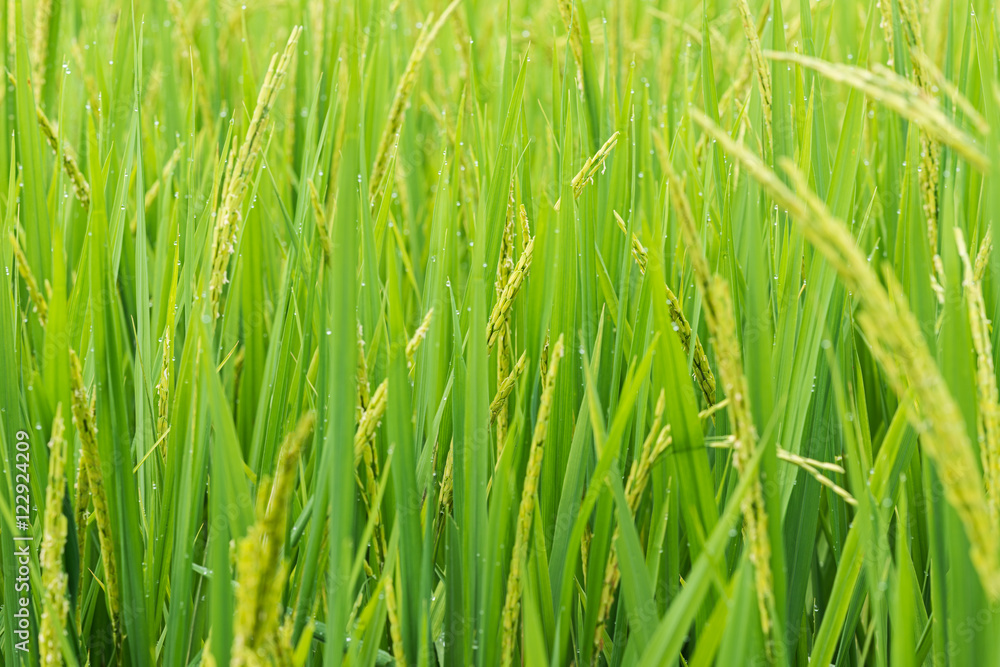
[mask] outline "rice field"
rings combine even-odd
[[[1000,330],[1000,257],[991,227],[1000,219],[1000,10],[994,0],[354,0],[3,0],[0,105],[0,414],[0,666],[451,665],[960,667],[1000,664]]]

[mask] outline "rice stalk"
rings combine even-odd
[[[522,353],[509,375],[505,377],[498,387],[497,392],[490,405],[490,411],[492,419],[497,419],[500,414],[504,411],[509,396],[526,366],[527,362],[527,358],[526,351]]]
[[[575,0],[557,0],[559,12],[568,32],[568,39],[576,66],[578,89],[583,92],[583,47],[582,32],[579,26],[579,16],[576,11]]]
[[[392,646],[396,664],[402,667],[407,664],[407,660],[401,630],[398,602],[395,591],[393,570],[384,574],[384,592]]]
[[[81,466],[86,472],[88,490],[93,503],[105,576],[104,588],[106,592],[112,629],[116,645],[120,649],[122,639],[120,625],[121,603],[110,516],[102,468],[98,451],[97,432],[93,409],[84,385],[81,363],[75,351],[70,348],[69,352],[72,398],[72,415],[81,443]]]
[[[217,319],[221,313],[219,304],[223,288],[228,280],[227,274],[229,258],[235,251],[235,244],[242,218],[241,209],[260,155],[270,114],[289,68],[296,44],[302,31],[301,26],[294,26],[283,52],[272,57],[269,68],[259,92],[256,105],[244,140],[238,151],[234,143],[222,189],[221,202],[216,214],[211,247],[211,276],[209,282],[209,297],[213,315]]]
[[[441,509],[442,514],[447,514],[452,505],[452,498],[454,479],[454,460],[453,447],[449,445],[449,449],[444,469],[442,473],[442,479],[439,494],[438,504]]]
[[[982,282],[989,264],[989,256],[993,249],[992,234],[992,225],[989,225],[980,242],[979,249],[976,256],[974,268],[974,278],[977,283]]]
[[[876,3],[881,15],[880,20],[880,27],[883,32],[883,36],[887,49],[887,56],[886,65],[893,68],[895,51],[894,20],[891,1],[880,1]]]
[[[794,165],[788,160],[782,166],[793,179],[800,194],[794,193],[752,153],[737,143],[698,110],[689,109],[692,119],[715,138],[758,181],[777,203],[799,222],[806,237],[825,257],[862,307],[857,319],[868,339],[874,343],[873,352],[886,370],[898,392],[908,386],[915,392],[917,408],[914,415],[908,415],[927,453],[936,465],[946,499],[957,513],[970,543],[970,556],[984,589],[994,598],[1000,595],[1000,544],[962,416],[927,346],[914,316],[902,299],[892,296],[881,283],[845,227],[810,190]],[[893,285],[892,275],[885,277]]]
[[[510,360],[512,355],[512,347],[510,343],[511,332],[509,323],[505,323],[498,338],[497,373],[498,390],[512,377]],[[498,409],[496,413],[490,412],[496,423],[496,438],[498,454],[502,449],[506,440],[508,428],[508,412],[506,408],[506,401]]]
[[[181,152],[184,147],[184,143],[180,143],[175,149],[162,168],[160,176],[148,187],[144,196],[144,209],[149,210],[156,199],[163,185],[172,173],[179,161],[181,156]]]
[[[777,459],[796,465],[806,471],[819,483],[827,488],[853,507],[858,507],[858,502],[848,491],[820,472],[819,466],[823,465],[828,466],[834,465],[797,455],[780,448],[777,451]],[[843,468],[836,466],[833,472],[844,474]]]
[[[511,307],[530,269],[533,256],[534,237],[528,242],[506,282],[504,289],[494,305],[487,323],[486,331],[487,345],[493,347],[506,321]]]
[[[723,409],[727,408],[729,404],[729,398],[724,398],[713,405],[703,410],[699,411],[699,419],[704,420],[710,418],[714,419],[714,414]]]
[[[550,372],[546,374],[544,388],[541,395],[533,434],[517,518],[515,540],[512,552],[510,570],[507,581],[506,594],[502,616],[502,649],[501,666],[508,667],[513,664],[515,640],[519,615],[523,570],[527,557],[528,539],[532,521],[535,499],[541,468],[543,448],[547,432],[559,362],[564,353],[563,338],[561,334],[552,349]]]
[[[963,282],[972,340],[976,354],[976,383],[979,412],[978,426],[980,442],[980,451],[986,491],[993,521],[1000,521],[1000,393],[997,386],[989,324],[981,286],[975,277],[973,266],[969,257],[965,240],[960,228],[956,226],[954,230],[958,251],[964,265]]]
[[[571,180],[571,184],[575,198],[579,198],[586,185],[593,182],[593,178],[600,170],[602,174],[606,168],[606,160],[616,145],[620,133],[616,130],[594,155],[590,156],[578,172]],[[553,207],[556,211],[560,210],[561,198],[556,201]]]
[[[315,424],[315,412],[309,411],[301,417],[295,427],[285,438],[280,448],[274,480],[265,510],[239,544],[236,565],[236,573],[239,586],[236,590],[236,610],[232,666],[252,666],[270,664],[279,641],[280,620],[278,613],[282,594],[285,569],[281,559],[285,536],[289,503],[295,483],[299,455]]]
[[[69,607],[67,596],[67,576],[63,566],[63,555],[67,534],[67,521],[62,511],[66,481],[66,444],[61,403],[56,406],[51,432],[42,547],[39,558],[42,576],[43,603],[39,641],[40,662],[45,667],[55,667],[63,665],[61,644],[65,631]]]
[[[571,182],[574,192],[574,196],[578,198],[587,184],[593,182],[593,177],[599,170],[604,171],[606,159],[616,145],[620,133],[616,130],[593,156],[589,157],[581,169],[574,177]]]
[[[34,306],[40,324],[45,325],[47,320],[48,306],[44,296],[41,292],[26,257],[21,248],[14,233],[10,232],[8,237],[17,261],[17,266],[18,272],[24,281],[28,291],[29,297]]]
[[[64,171],[69,179],[72,188],[77,199],[85,209],[89,209],[91,197],[91,188],[80,168],[74,152],[66,141],[60,141],[58,131],[39,106],[36,113],[42,135],[53,151],[59,154]]]
[[[757,76],[763,110],[762,116],[764,121],[767,141],[770,145],[772,130],[771,126],[772,106],[772,87],[771,72],[765,60],[756,25],[747,0],[737,0],[737,4],[742,20],[742,25],[749,49],[750,59]]]
[[[714,316],[714,336],[720,373],[724,383],[726,395],[731,399],[729,410],[737,445],[734,449],[734,465],[738,470],[744,467],[756,451],[757,435],[750,411],[747,381],[742,369],[728,288],[727,284],[719,277],[715,277],[711,284],[714,314],[705,316],[710,321]],[[762,630],[765,636],[769,636],[772,630],[774,609],[773,574],[770,566],[771,548],[768,536],[768,517],[766,513],[761,483],[758,479],[744,500],[743,512],[749,544],[750,560],[754,567],[758,606]]]
[[[654,412],[654,419],[647,435],[633,460],[625,487],[626,500],[631,514],[635,515],[639,501],[647,485],[653,463],[670,443],[669,425],[661,427],[666,402],[665,393],[661,390]],[[616,526],[611,543],[611,549],[605,569],[601,596],[594,636],[595,654],[601,654],[604,646],[604,629],[615,598],[615,592],[619,586],[621,575],[616,545],[620,535],[620,527]]]
[[[385,413],[387,402],[388,380],[384,380],[373,394],[369,409],[362,413],[354,439],[354,464],[356,469],[360,464],[363,471],[364,481],[355,474],[358,485],[362,490],[362,499],[373,518],[373,539],[371,545],[377,562],[383,562],[386,554],[385,537],[381,519],[381,510],[377,498],[377,481],[380,467],[375,440],[375,434]]]
[[[376,389],[360,416],[353,443],[355,467],[363,463],[366,478],[363,486],[367,495],[366,501],[373,499],[378,475],[378,459],[374,444],[374,438],[388,405],[388,379],[385,379]],[[433,312],[432,307],[425,316],[420,326],[408,342],[406,348],[407,356],[411,363],[420,344],[424,339],[429,328]],[[359,326],[359,337],[358,371],[359,403],[363,400],[368,386],[366,369],[362,366],[364,358]],[[376,531],[380,528],[379,514],[378,509],[373,507],[371,511],[376,513]],[[363,373],[364,381],[360,381]]]
[[[524,205],[520,204],[518,208],[518,221],[521,229],[522,253],[527,251],[527,246],[532,238],[531,232],[526,210]]]
[[[170,396],[172,384],[172,372],[174,349],[174,319],[176,311],[176,300],[179,266],[178,267],[179,247],[174,251],[174,258],[170,288],[167,305],[167,319],[163,333],[163,344],[162,369],[156,387],[157,401],[158,399],[156,434],[158,438],[163,436],[169,428],[170,404]],[[239,387],[238,380],[233,385]]]
[[[424,316],[420,324],[408,341],[405,348],[405,353],[408,365],[412,367],[415,361],[416,353],[420,345],[425,338],[429,330],[434,312],[434,308],[430,308]]]
[[[321,203],[315,185],[311,179],[308,182],[310,198],[310,202],[314,213],[316,230],[318,235],[325,262],[329,264],[332,258],[332,245],[327,228],[327,224],[326,215]]]
[[[514,250],[515,220],[517,213],[515,209],[514,180],[511,179],[508,198],[507,216],[501,243],[501,257],[498,263],[495,289],[498,301],[502,296],[508,280],[514,268],[513,257]],[[509,311],[504,314],[497,338],[497,383],[500,387],[511,373],[511,360],[513,353],[511,342],[511,331]],[[502,409],[494,413],[496,424],[496,440],[499,453],[506,442],[508,415],[506,409]]]
[[[75,493],[74,520],[77,530],[77,543],[79,547],[81,556],[81,562],[86,562],[89,551],[86,536],[89,516],[88,510],[91,499],[90,485],[86,469],[81,457],[74,486]],[[82,633],[83,587],[84,576],[79,576],[77,581],[75,620],[78,634]],[[86,416],[90,423],[95,423],[94,410],[88,405],[86,409]]]
[[[356,357],[357,361],[356,372],[357,402],[356,418],[360,420],[365,411],[368,409],[371,399],[366,358],[365,353],[365,344],[363,334],[362,325],[358,321],[357,328],[357,350]],[[313,358],[318,360],[318,354]]]
[[[547,330],[540,355],[540,361],[539,365],[540,375],[543,385],[549,369],[550,343],[549,333]]]
[[[451,14],[460,4],[462,0],[453,0],[435,21],[432,13],[423,23],[425,29],[418,37],[394,95],[386,124],[381,135],[375,154],[369,185],[369,199],[372,205],[385,177],[390,155],[396,144],[412,91],[416,83],[420,65],[430,45]]]
[[[632,513],[634,514],[644,491],[648,486],[653,465],[665,451],[672,442],[669,423],[660,427],[662,420],[661,413],[661,422],[653,422],[657,425],[651,429],[646,441],[644,441],[642,454],[637,462],[633,460],[633,468],[627,481],[625,491],[627,500]]]
[[[835,63],[795,53],[766,51],[767,58],[781,62],[791,62],[812,70],[832,81],[848,85],[916,124],[932,139],[948,146],[977,169],[985,171],[990,161],[979,148],[976,141],[952,122],[941,109],[939,105],[921,89],[883,67],[877,67],[870,71],[859,67]]]
[[[695,277],[703,294],[706,319],[715,349],[719,371],[729,403],[728,410],[736,443],[734,447],[734,467],[741,472],[756,451],[758,437],[751,413],[749,387],[744,371],[728,285],[724,280],[711,272],[689,202],[683,188],[681,179],[668,160],[664,165],[669,187],[671,202],[678,214],[682,234],[694,272]],[[769,518],[766,512],[762,485],[758,478],[744,500],[743,511],[748,539],[750,560],[754,567],[758,607],[762,630],[766,638],[771,634],[775,604],[771,566],[771,552],[767,526]]]
[[[634,232],[631,236],[631,253],[642,274],[645,274],[648,258],[648,250],[643,246],[638,237]],[[617,224],[620,229],[624,234],[628,235],[626,224],[617,211],[612,211]]]
[[[694,336],[693,374],[709,406],[715,405],[716,400],[716,380],[703,346],[699,339]],[[684,314],[680,302],[669,286],[664,286],[673,327],[680,339],[686,354],[691,353],[692,329]],[[632,239],[632,254],[641,273],[645,275],[647,256],[647,251],[634,233]],[[627,229],[624,222],[616,211],[612,211],[621,230],[627,234]]]
[[[48,41],[52,11],[53,0],[39,0],[35,7],[35,21],[32,48],[33,65],[32,84],[37,99],[40,95],[45,83],[46,64],[49,52],[49,46]]]
[[[846,471],[842,466],[798,455],[779,447],[776,454],[778,460],[794,465],[802,469],[812,476],[816,481],[840,497],[849,505],[857,507],[858,503],[851,493],[823,474],[823,471],[844,475]],[[722,441],[710,444],[714,448],[732,449],[739,445],[731,435]]]
[[[944,276],[943,265],[938,252],[938,235],[937,218],[938,212],[937,191],[940,167],[940,147],[934,139],[925,132],[920,131],[921,168],[918,172],[926,221],[928,238],[938,282],[943,282]],[[918,9],[913,0],[897,0],[904,36],[911,52],[923,53],[924,49]],[[932,88],[930,79],[924,69],[924,62],[918,57],[913,57],[912,62],[912,73],[916,86],[932,99]]]
[[[372,395],[369,407],[364,413],[358,425],[354,440],[354,446],[355,466],[360,463],[364,455],[364,451],[368,446],[369,440],[374,437],[375,432],[384,415],[387,404],[387,396],[388,380],[383,380]]]
[[[146,191],[143,201],[144,210],[149,211],[159,195],[163,182],[165,182],[176,167],[180,157],[184,144],[182,143],[177,146],[168,159],[161,171],[161,175],[152,183]],[[136,234],[137,226],[137,216],[132,216],[130,223],[130,230],[133,235]]]
[[[354,443],[355,467],[360,460],[363,469],[364,479],[363,484],[359,479],[359,486],[363,489],[362,497],[373,517],[375,539],[372,544],[377,559],[381,561],[385,553],[384,531],[381,530],[381,513],[377,501],[377,480],[379,476],[379,462],[374,440],[375,432],[386,408],[387,402],[387,380],[383,381],[376,390],[375,396],[370,395],[367,370],[364,353],[364,342],[359,322],[357,340],[357,357],[356,376],[357,394],[356,417],[359,423]]]
[[[983,135],[989,134],[990,128],[988,121],[978,111],[975,106],[958,87],[957,85],[947,78],[926,53],[918,49],[911,49],[911,58],[918,63],[923,76],[929,80],[929,88],[923,88],[929,96],[933,96],[934,86],[943,91],[956,105],[976,130]]]
[[[896,6],[898,7],[903,29],[903,36],[911,50],[924,51],[922,29],[919,16],[919,10],[913,0],[896,0]],[[926,88],[926,79],[920,62],[913,62],[913,68],[914,80],[919,87]]]

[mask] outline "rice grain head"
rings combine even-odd
[[[598,170],[604,170],[606,160],[617,143],[620,133],[616,130],[593,156],[589,157],[582,168],[574,177],[571,182],[574,190],[574,196],[578,198],[587,184],[593,182],[593,178],[596,174]]]
[[[939,283],[944,283],[944,270],[942,261],[939,255],[937,218],[938,214],[937,192],[940,175],[940,145],[927,133],[921,130],[920,135],[921,159],[921,167],[918,171],[918,179],[920,183],[929,244],[936,275],[935,280]],[[920,11],[913,0],[897,0],[904,37],[912,53],[922,53],[924,49],[920,19]],[[932,100],[934,92],[930,77],[925,71],[924,62],[918,57],[911,57],[911,63],[914,82],[919,89],[924,92],[927,99]]]
[[[847,289],[855,295],[861,307],[857,321],[873,346],[875,357],[886,369],[890,380],[898,391],[914,390],[917,408],[909,418],[920,437],[924,449],[936,465],[946,499],[958,514],[970,543],[970,556],[985,591],[994,599],[1000,598],[1000,537],[991,516],[982,481],[961,414],[927,346],[915,317],[902,299],[891,295],[879,280],[843,223],[836,219],[808,186],[806,180],[791,161],[785,160],[782,165],[799,192],[795,194],[758,158],[697,110],[688,109],[692,119],[715,138],[730,155],[739,160],[756,181],[799,223],[806,237],[825,257],[836,270]],[[885,278],[898,296],[899,291],[891,274]]]
[[[582,92],[584,88],[583,79],[583,45],[582,32],[579,26],[579,17],[575,7],[575,0],[557,0],[558,9],[568,33],[569,42],[576,66],[578,89]]]
[[[626,501],[634,517],[640,499],[647,485],[651,469],[660,449],[657,445],[662,441],[664,451],[669,440],[669,425],[661,427],[665,406],[665,392],[661,390],[654,412],[654,419],[647,436],[633,460],[625,487]],[[595,628],[594,641],[595,653],[599,654],[603,651],[605,625],[615,599],[615,593],[620,582],[621,575],[616,545],[620,535],[620,527],[616,526],[604,574],[603,585]]]
[[[518,213],[515,200],[515,181],[512,177],[510,183],[505,225],[501,241],[500,259],[498,263],[495,284],[495,290],[498,300],[502,297],[508,280],[514,269],[514,246]],[[513,351],[511,340],[510,314],[509,310],[503,314],[496,340],[497,386],[501,387],[510,374]],[[496,441],[499,455],[506,441],[508,426],[508,412],[502,409],[493,414],[496,425]]]
[[[418,37],[394,95],[386,124],[381,135],[375,155],[369,186],[369,198],[372,206],[385,176],[390,157],[398,140],[398,136],[403,123],[404,117],[419,71],[419,67],[430,45],[451,14],[460,4],[462,0],[453,0],[435,22],[432,14],[423,22],[424,30]]]
[[[510,374],[504,378],[497,390],[496,394],[490,405],[491,418],[495,419],[504,410],[509,396],[526,366],[527,362],[526,351],[522,353]]]
[[[522,254],[526,249],[526,247],[532,237],[527,213],[524,204],[520,204],[518,208],[518,220],[521,231],[521,240],[523,245],[522,250]]]
[[[42,546],[39,558],[42,576],[43,604],[39,642],[40,661],[43,667],[56,667],[62,665],[61,643],[65,632],[69,606],[67,595],[67,579],[62,557],[67,535],[67,521],[62,511],[66,481],[66,444],[61,404],[58,404],[52,426],[49,456],[49,470],[47,482]]]
[[[381,382],[372,395],[369,407],[364,413],[358,425],[355,436],[354,443],[355,465],[361,462],[364,455],[364,450],[369,446],[369,442],[373,437],[384,414],[387,406],[387,399],[388,379]]]
[[[40,97],[45,81],[45,75],[46,63],[49,51],[49,46],[48,42],[51,18],[52,18],[53,0],[39,0],[35,8],[35,22],[32,46],[31,50],[33,63],[32,85],[36,98]]]
[[[365,353],[365,345],[362,325],[358,321],[357,328],[357,352],[356,356],[357,362],[356,370],[357,402],[356,419],[360,421],[361,417],[368,408],[371,399],[367,365]],[[314,358],[318,360],[318,354]]]
[[[77,530],[77,542],[80,550],[82,562],[86,562],[88,551],[88,542],[86,538],[88,521],[88,510],[91,499],[90,487],[86,469],[81,457],[75,482],[75,493],[74,520]],[[77,581],[75,620],[78,634],[82,632],[83,589],[84,577],[80,576]],[[91,423],[95,423],[94,412],[88,408],[88,418]]]
[[[737,0],[737,5],[741,15],[744,32],[748,44],[751,62],[756,73],[761,97],[767,142],[770,143],[771,132],[772,86],[771,73],[764,58],[756,24],[747,0]]]
[[[41,292],[25,255],[13,232],[10,232],[9,239],[15,256],[17,260],[17,268],[24,281],[28,291],[29,297],[34,305],[40,323],[44,326],[47,320],[48,306],[44,296]]]
[[[156,432],[157,438],[163,437],[169,428],[169,405],[172,382],[172,373],[174,346],[174,320],[176,312],[176,299],[179,270],[179,245],[175,248],[172,275],[167,303],[167,320],[164,327],[163,336],[163,343],[162,368],[156,388],[158,402],[157,413],[157,425]],[[239,386],[238,381],[234,381],[235,386]]]
[[[697,281],[703,293],[706,319],[714,344],[719,371],[729,403],[728,408],[734,435],[734,466],[741,471],[756,451],[757,437],[749,401],[749,388],[744,372],[728,283],[712,273],[701,242],[690,204],[682,186],[682,180],[668,160],[664,165],[671,196],[671,203],[679,215],[680,228]],[[772,629],[773,583],[770,562],[771,556],[762,486],[758,478],[744,500],[743,511],[747,528],[750,559],[754,566],[758,606],[763,634],[767,637]]]
[[[116,641],[120,646],[121,637],[119,620],[121,607],[111,522],[97,440],[97,429],[93,418],[94,412],[88,399],[84,384],[81,364],[75,350],[69,349],[72,401],[72,415],[81,443],[81,463],[86,472],[88,487],[93,504],[105,576],[104,587],[106,591],[112,628]]]
[[[716,380],[706,353],[701,341],[694,337],[693,374],[709,407],[713,406],[716,402]],[[668,285],[664,285],[668,305],[668,309],[674,329],[680,339],[686,354],[691,354],[692,336],[692,329],[683,311],[680,301]],[[634,233],[632,239],[632,254],[642,274],[645,274],[647,257],[647,251]],[[617,211],[612,211],[620,229],[627,234],[627,228]]]
[[[974,269],[974,279],[977,283],[982,281],[989,265],[989,258],[993,249],[992,234],[992,224],[987,229],[982,238],[980,244],[976,257]]]
[[[446,460],[445,466],[443,471],[438,503],[443,513],[447,513],[451,506],[454,480],[454,458],[453,447],[449,446],[448,454]]]
[[[520,607],[523,570],[527,557],[527,549],[538,482],[540,476],[544,442],[546,438],[559,362],[564,354],[563,336],[561,334],[551,351],[549,371],[545,377],[532,438],[519,508],[503,613],[501,666],[509,667],[513,664],[515,638]]]
[[[420,324],[406,344],[405,353],[408,365],[412,367],[415,362],[416,354],[419,347],[425,338],[430,327],[434,312],[433,306],[425,314]]]
[[[219,318],[221,293],[227,280],[229,258],[235,251],[235,245],[242,218],[241,209],[260,155],[270,114],[289,69],[296,45],[302,31],[301,26],[294,26],[283,52],[272,57],[270,65],[259,92],[255,108],[244,140],[238,151],[234,145],[223,184],[220,205],[216,215],[211,248],[211,271],[209,283],[209,297],[214,317]]]
[[[49,145],[51,149],[60,155],[63,169],[70,181],[71,186],[78,200],[85,209],[89,209],[91,197],[91,187],[80,169],[74,150],[64,141],[60,141],[57,129],[39,105],[36,109],[36,117],[43,137]]]
[[[916,124],[929,138],[946,145],[978,169],[983,170],[989,166],[989,160],[979,147],[981,143],[973,139],[967,132],[956,125],[942,109],[935,99],[924,90],[882,66],[875,66],[870,70],[854,66],[830,62],[796,53],[767,51],[766,55],[769,59],[780,62],[791,62],[812,70],[832,81],[848,85]]]
[[[148,187],[144,196],[144,209],[149,210],[158,196],[164,182],[169,178],[179,161],[185,144],[182,141],[175,149],[162,168],[160,176]]]
[[[493,347],[502,328],[506,323],[509,312],[518,293],[530,269],[533,255],[534,243],[534,237],[528,242],[506,282],[504,289],[494,305],[487,324],[486,333],[488,347]]]
[[[615,146],[620,133],[616,130],[593,156],[588,157],[583,166],[571,180],[571,184],[574,194],[574,198],[579,198],[586,185],[593,182],[593,178],[599,170],[603,173],[606,167],[605,161]],[[554,210],[559,211],[562,203],[560,197],[553,206]]]
[[[236,566],[236,578],[239,583],[236,593],[236,615],[233,628],[234,634],[232,666],[245,667],[267,664],[273,660],[279,641],[280,620],[278,614],[284,583],[285,567],[281,560],[285,537],[289,502],[294,488],[300,452],[315,427],[315,412],[309,411],[301,417],[295,427],[284,439],[279,451],[274,480],[263,512],[239,544]]]
[[[393,653],[397,665],[401,667],[405,666],[407,662],[402,636],[398,602],[395,591],[394,580],[395,576],[394,571],[387,571],[384,576],[385,583],[384,588],[387,613]]]
[[[332,257],[332,245],[327,228],[326,215],[322,205],[314,183],[311,179],[308,182],[310,198],[310,202],[314,213],[316,229],[325,261],[329,263]]]
[[[878,2],[877,5],[881,12],[880,27],[882,30],[887,53],[886,65],[891,68],[894,64],[895,47],[894,38],[894,19],[892,9],[892,2]]]
[[[969,257],[964,237],[959,227],[955,227],[954,232],[959,253],[964,265],[963,282],[972,340],[976,354],[976,374],[979,409],[980,454],[984,473],[986,493],[993,521],[1000,521],[1000,393],[997,386],[989,324],[980,281],[976,280],[973,267]]]

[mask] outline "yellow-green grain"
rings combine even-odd
[[[45,667],[56,667],[62,665],[61,643],[66,630],[66,624],[69,608],[67,596],[67,575],[63,567],[62,558],[67,536],[67,522],[62,510],[66,480],[66,443],[62,413],[62,405],[58,403],[52,426],[50,442],[48,477],[47,481],[42,545],[39,559],[42,577],[43,603],[39,641],[40,663]]]
[[[33,304],[40,323],[44,326],[46,322],[48,310],[48,306],[46,301],[40,290],[26,257],[23,252],[13,232],[10,232],[9,238],[17,263],[18,272],[24,281],[27,288],[30,300]]]
[[[105,576],[104,588],[106,592],[112,629],[117,645],[121,642],[120,621],[121,605],[119,591],[116,560],[111,525],[111,519],[106,493],[102,465],[98,451],[97,428],[93,417],[94,411],[88,398],[83,379],[83,373],[79,358],[74,350],[69,350],[72,399],[72,415],[81,443],[81,464],[86,472],[88,489],[93,503]]]
[[[295,427],[285,438],[280,449],[273,483],[263,511],[258,513],[258,519],[239,544],[236,566],[236,577],[239,584],[236,590],[236,610],[232,665],[236,667],[247,667],[272,663],[278,642],[280,625],[278,610],[283,590],[283,578],[285,567],[281,560],[285,537],[289,502],[295,484],[299,455],[315,424],[315,412],[309,411],[301,417]]]
[[[541,396],[529,452],[516,525],[515,541],[512,553],[502,617],[501,666],[508,667],[513,664],[515,637],[519,615],[523,570],[527,556],[527,543],[531,526],[536,492],[541,470],[543,447],[547,433],[559,363],[564,353],[563,337],[561,335],[551,350],[551,367],[545,377],[545,383]]]

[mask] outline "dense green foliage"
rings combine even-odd
[[[1000,10],[993,0],[632,0],[454,1],[4,0],[0,46],[7,77],[0,99],[0,438],[4,473],[0,488],[0,665],[662,665],[991,665],[1000,662],[1000,437],[997,371],[1000,257],[989,226],[1000,218]]]

